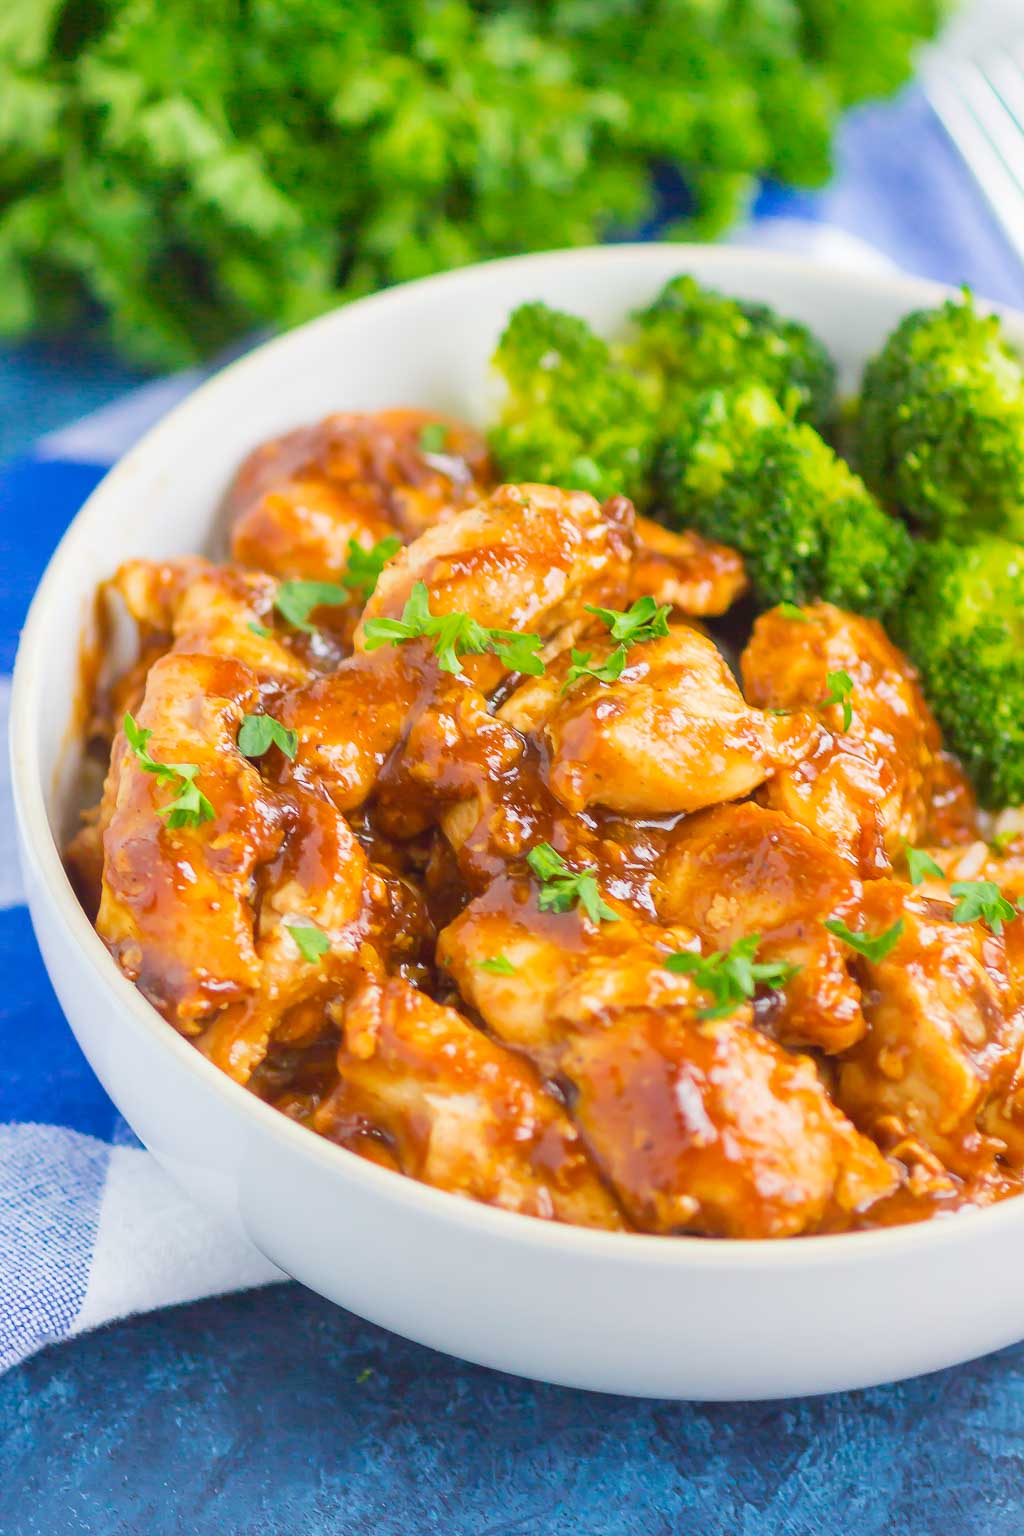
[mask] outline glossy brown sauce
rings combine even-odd
[[[138,629],[138,659],[110,677],[102,641],[85,659],[81,722],[107,787],[68,851],[68,870],[117,963],[161,1012],[216,1063],[285,1115],[373,1161],[463,1195],[549,1219],[664,1233],[770,1237],[867,1229],[939,1218],[1020,1193],[1024,1148],[1021,942],[957,923],[946,886],[911,889],[902,859],[906,843],[965,858],[980,834],[972,797],[929,714],[911,669],[876,624],[818,605],[801,624],[767,613],[752,629],[737,609],[724,622],[742,660],[743,693],[702,629],[744,590],[736,553],[635,522],[630,504],[529,487],[490,498],[487,450],[472,430],[444,418],[445,451],[423,450],[424,412],[339,416],[255,451],[228,496],[233,565],[137,563],[117,574],[99,605],[125,604]],[[461,676],[443,671],[428,638],[366,650],[366,619],[402,615],[415,578],[426,582],[433,612],[469,611],[486,626],[541,634],[547,667],[542,681],[511,674],[496,654],[464,656]],[[387,565],[371,600],[317,608],[312,634],[286,624],[272,604],[278,581],[342,576],[350,538],[365,548],[394,532],[410,547]],[[613,643],[586,603],[619,609],[647,591],[672,609],[668,634],[630,650],[621,680],[567,682],[572,651],[607,660]],[[712,996],[665,958],[685,951],[715,955],[752,936],[784,974],[708,1018]],[[145,771],[120,730],[126,709],[139,719],[157,764],[192,764],[213,814],[197,825],[168,824],[166,779]],[[548,905],[526,857],[542,843],[595,881],[606,915]],[[297,735],[297,751],[244,759],[236,742],[243,715],[264,713]],[[838,919],[857,933],[901,925],[892,955],[869,962],[825,927]],[[823,674],[842,666],[855,681],[853,723],[821,707]],[[298,951],[294,922],[326,941],[312,961]],[[665,810],[666,785],[686,809]]]

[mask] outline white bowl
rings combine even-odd
[[[489,354],[511,308],[538,297],[611,328],[680,270],[739,296],[765,301],[811,324],[838,356],[846,385],[905,311],[943,299],[945,291],[919,281],[832,271],[799,259],[734,248],[646,246],[602,248],[500,261],[397,288],[326,316],[257,350],[207,383],[148,435],[98,487],[63,538],[36,595],[17,657],[11,725],[14,787],[30,911],[51,979],[83,1051],[121,1112],[166,1170],[200,1202],[250,1238],[276,1265],[329,1298],[405,1336],[474,1361],[551,1382],[628,1394],[721,1399],[794,1395],[857,1387],[944,1367],[1024,1338],[1024,1200],[894,1230],[763,1243],[623,1235],[558,1226],[459,1200],[371,1164],[306,1131],[235,1085],[166,1024],[118,970],[72,894],[59,854],[77,763],[74,735],[80,636],[95,586],[125,557],[170,557],[208,545],[217,501],[242,455],[263,438],[336,409],[406,404],[438,407],[476,418],[483,415]],[[1007,314],[1009,336],[1024,347],[1024,315]]]

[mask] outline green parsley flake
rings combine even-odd
[[[443,452],[446,446],[448,433],[448,428],[442,422],[429,422],[421,428],[418,439],[419,449],[426,454],[435,454]]]
[[[294,627],[312,635],[317,628],[309,622],[309,615],[319,606],[340,606],[350,601],[350,595],[346,588],[335,583],[307,580],[289,580],[279,584],[273,605],[286,621]]]
[[[922,883],[925,879],[932,878],[945,879],[944,872],[936,862],[926,851],[913,848],[907,845],[905,849],[905,853],[911,884],[916,886]]]
[[[344,586],[359,594],[365,601],[372,595],[384,565],[402,548],[402,540],[393,534],[382,539],[367,550],[353,538],[349,539],[347,547],[347,568],[341,579]]]
[[[413,587],[400,619],[374,618],[367,621],[364,627],[365,650],[372,651],[386,644],[398,645],[423,636],[434,640],[434,649],[440,669],[459,676],[463,670],[459,658],[464,655],[489,652],[498,656],[512,671],[535,676],[543,673],[544,665],[538,653],[542,645],[541,636],[486,628],[462,611],[437,616],[430,611],[428,590],[424,581],[417,581]]]
[[[960,881],[950,884],[950,894],[960,899],[953,912],[953,920],[959,923],[968,923],[981,919],[996,936],[1002,933],[1004,923],[1011,921],[1018,915],[1018,909],[1004,896],[996,883],[988,880]]]
[[[247,626],[252,633],[262,638],[266,638],[272,636],[272,630],[265,626],[255,622],[250,622]]]
[[[793,621],[805,623],[811,623],[811,618],[796,604],[789,601],[782,601],[777,606],[777,612],[784,617]]]
[[[875,937],[850,930],[845,923],[837,919],[825,921],[825,928],[857,952],[875,964],[880,964],[896,945],[903,931],[904,924],[901,916],[887,931]]]
[[[625,645],[619,645],[609,654],[604,663],[592,668],[589,664],[593,653],[571,649],[571,666],[561,692],[565,695],[581,678],[590,677],[602,682],[610,683],[618,680],[625,668],[627,657],[627,649]]]
[[[330,937],[319,928],[309,923],[293,922],[284,924],[294,940],[304,960],[312,964],[321,958],[331,947]]]
[[[478,968],[490,974],[508,976],[516,974],[516,967],[503,953],[477,962]]]
[[[580,871],[573,871],[549,843],[544,842],[532,849],[527,856],[527,864],[541,884],[538,902],[540,910],[567,913],[577,905],[582,906],[588,918],[595,924],[605,921],[619,921],[619,915],[601,899],[595,868],[589,866]]]
[[[755,934],[737,941],[726,951],[718,951],[706,956],[688,951],[671,954],[666,958],[665,966],[671,973],[692,975],[696,986],[714,998],[713,1006],[699,1011],[698,1017],[711,1019],[725,1016],[753,997],[760,986],[776,989],[784,987],[800,968],[784,962],[755,962],[755,955],[762,941],[761,935]]]
[[[846,671],[827,672],[826,681],[829,690],[817,707],[822,709],[841,704],[842,708],[843,730],[848,732],[852,722],[853,710],[850,698],[853,688],[853,680]]]
[[[198,765],[187,763],[175,764],[156,762],[146,748],[153,731],[140,728],[131,714],[126,712],[123,722],[125,737],[130,749],[142,768],[177,790],[176,796],[157,812],[164,818],[169,829],[197,826],[215,817],[214,807],[194,782],[199,770]]]
[[[243,718],[238,736],[238,749],[246,758],[257,758],[263,756],[272,745],[277,745],[287,758],[294,759],[298,743],[298,737],[295,731],[287,728],[268,714],[246,714]]]
[[[585,605],[586,611],[598,617],[608,628],[613,640],[629,645],[641,643],[670,634],[667,619],[670,608],[668,604],[659,606],[653,597],[645,596],[636,600],[628,611],[620,611]]]

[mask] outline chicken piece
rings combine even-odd
[[[373,792],[381,769],[402,738],[415,708],[425,708],[436,673],[419,652],[407,647],[397,651],[385,650],[346,659],[335,672],[286,693],[277,707],[277,719],[299,737],[294,761],[277,764],[282,783],[296,782],[329,795],[338,810],[347,813],[359,808]]]
[[[486,628],[539,635],[545,639],[586,619],[583,605],[619,601],[625,593],[633,547],[634,508],[624,497],[613,497],[601,507],[589,494],[536,485],[502,486],[480,505],[428,530],[389,563],[369,600],[355,638],[356,652],[365,650],[365,624],[373,618],[399,619],[417,581],[426,582],[433,614],[465,612]],[[495,656],[474,656],[462,661],[467,674],[487,692],[508,671]]]
[[[580,1026],[605,1019],[624,1007],[692,1005],[695,997],[692,978],[665,970],[665,958],[673,952],[698,947],[692,931],[649,924],[616,903],[617,920],[593,924],[580,909],[564,913],[540,910],[536,886],[524,878],[508,875],[497,878],[439,935],[438,962],[452,975],[462,996],[498,1038],[528,1055],[547,1077],[558,1073],[567,1035]]]
[[[925,821],[918,834],[920,842],[934,842],[944,847],[968,844],[978,839],[981,818],[973,789],[958,761],[948,752],[940,751],[934,760],[929,774],[928,797]]]
[[[682,613],[698,617],[724,614],[746,590],[747,583],[742,556],[731,547],[712,542],[691,531],[675,532],[648,518],[636,517],[637,552],[631,568],[627,603],[647,595],[653,596],[659,604],[668,604]]]
[[[902,923],[899,940],[878,964],[857,954],[852,961],[861,985],[867,1034],[839,1063],[837,1102],[863,1130],[890,1145],[905,1160],[914,1160],[918,1143],[961,1178],[985,1171],[1000,1146],[978,1129],[979,1114],[1006,1087],[1021,1045],[1023,1020],[1008,970],[1005,941],[980,922],[953,922],[954,899],[941,900],[889,879],[866,884],[857,929],[875,937]]]
[[[895,1188],[896,1177],[879,1153],[833,1106],[811,1060],[790,1055],[751,1028],[746,1008],[723,1020],[700,1020],[694,979],[666,971],[663,960],[671,952],[694,947],[694,937],[683,929],[661,929],[640,923],[618,908],[618,920],[593,924],[579,909],[563,914],[539,911],[535,890],[519,880],[500,880],[466,909],[439,937],[439,957],[493,1034],[535,1060],[543,1073],[563,1085],[573,1115],[599,1168],[639,1229],[663,1233],[691,1230],[737,1237],[787,1236],[865,1206]]]
[[[712,949],[726,950],[739,940],[759,935],[758,961],[777,961],[798,968],[784,988],[773,992],[756,1009],[758,1020],[781,1044],[814,1046],[833,1055],[852,1046],[866,1031],[859,990],[845,963],[850,951],[822,925],[829,919],[840,919],[852,926],[862,887],[847,863],[804,827],[777,812],[751,804],[715,808],[680,824],[659,862],[655,896],[661,920],[690,926]]]
[[[252,712],[272,708],[281,688],[307,679],[310,669],[265,627],[276,584],[266,577],[215,566],[202,559],[185,558],[174,562],[127,561],[102,591],[111,620],[110,597],[117,596],[140,631],[141,649],[137,662],[118,678],[101,682],[102,701],[93,716],[97,726],[113,740],[127,712],[138,715],[153,668],[167,654],[203,655],[235,660],[247,669],[259,692],[250,700]],[[118,777],[108,772],[103,798],[67,851],[68,866],[93,905],[98,905],[103,837],[115,805]]]
[[[387,1139],[401,1172],[455,1194],[540,1218],[616,1230],[624,1225],[620,1211],[589,1163],[577,1131],[528,1063],[487,1038],[452,1008],[441,1006],[400,979],[367,978],[342,1009],[343,1042],[338,1058],[339,1086],[313,1115],[314,1128],[341,1144],[363,1152],[368,1134]]]
[[[475,504],[494,482],[485,442],[473,429],[452,419],[408,408],[369,413],[342,413],[259,446],[244,462],[227,495],[226,514],[232,526],[232,558],[284,578],[337,580],[348,567],[350,539],[367,548],[391,534],[408,541],[456,511]],[[429,442],[433,436],[443,440],[436,448]]]
[[[104,870],[97,929],[120,966],[167,1019],[185,1032],[195,1032],[203,1018],[253,989],[260,969],[253,933],[252,883],[256,870],[275,856],[284,837],[285,819],[280,803],[235,745],[243,714],[258,707],[259,693],[254,673],[236,661],[210,656],[169,653],[151,668],[137,724],[153,733],[145,748],[156,763],[196,765],[195,785],[214,807],[213,819],[173,829],[160,813],[175,792],[159,775],[146,771],[120,733],[115,740],[106,798],[109,809],[103,834]]]
[[[310,675],[310,667],[270,630],[277,582],[262,573],[244,572],[196,558],[164,563],[133,561],[122,566],[107,587],[121,596],[131,616],[145,629],[169,632],[175,650],[234,658],[251,669],[262,683],[284,686],[300,683]]]
[[[620,499],[604,510],[588,495],[530,487],[528,498],[515,487],[503,487],[483,506],[459,514],[420,537],[384,570],[363,617],[399,616],[415,581],[426,580],[434,613],[452,612],[468,605],[477,621],[506,631],[535,624],[544,635],[558,629],[585,599],[622,590],[630,552],[631,505]],[[329,677],[291,694],[282,707],[282,718],[301,738],[293,772],[305,782],[321,779],[343,812],[361,805],[375,787],[385,762],[406,736],[414,745],[406,755],[418,799],[457,797],[455,777],[465,733],[472,735],[466,791],[486,770],[486,757],[497,741],[509,762],[522,750],[511,734],[494,726],[473,679],[497,681],[507,669],[497,657],[466,657],[463,675],[454,678],[440,668],[429,638],[365,651],[361,625],[355,655]],[[410,781],[396,771],[389,802],[401,802]],[[407,833],[424,825],[421,809]]]
[[[289,803],[289,831],[279,853],[263,876],[256,933],[257,970],[248,998],[216,1015],[196,1041],[200,1050],[236,1081],[245,1083],[264,1058],[271,1040],[287,1045],[313,1042],[323,1034],[326,1006],[351,986],[370,925],[370,911],[366,899],[367,859],[347,824],[328,800],[301,790]],[[330,942],[324,953],[305,955],[294,935],[296,930]]]
[[[117,596],[138,628],[141,647],[137,661],[117,679],[102,679],[96,723],[113,738],[127,713],[138,714],[154,663],[170,652],[234,659],[250,671],[259,691],[251,706],[256,711],[272,708],[282,688],[306,680],[311,669],[268,628],[276,585],[269,577],[213,565],[204,559],[188,557],[169,562],[127,561],[101,591],[108,629],[118,616],[110,599]],[[113,809],[116,784],[108,773],[103,799],[92,815],[92,822],[69,847],[68,858],[77,878],[87,883],[101,853],[103,835]]]
[[[805,825],[832,845],[865,876],[885,875],[906,841],[915,842],[927,822],[931,789],[941,746],[938,728],[923,698],[912,665],[889,641],[879,623],[818,603],[805,609],[800,620],[776,608],[759,617],[741,662],[746,695],[762,709],[820,710],[830,693],[829,675],[846,674],[853,684],[846,701],[850,711],[849,725],[844,725],[842,703],[828,705],[829,732],[822,733],[817,748],[788,771],[776,774],[762,792],[763,801]]]
[[[823,1224],[864,1209],[894,1190],[898,1178],[876,1147],[832,1104],[811,1058],[789,1053],[737,1017],[701,1022],[678,1010],[644,1009],[622,1013],[609,1027],[573,1035],[560,1067],[571,1086],[572,1113],[590,1151],[634,1224],[642,1230],[663,1233],[692,1231],[731,1238],[780,1238],[814,1230]]]
[[[410,713],[408,731],[378,779],[374,808],[377,825],[391,837],[407,840],[444,816],[446,807],[466,801],[475,802],[484,786],[504,783],[523,758],[526,746],[520,735],[490,713],[485,696],[466,678],[439,674],[433,696]]]
[[[548,778],[553,795],[572,812],[597,804],[630,815],[689,812],[749,794],[773,774],[798,762],[814,742],[819,727],[806,714],[774,718],[747,706],[715,644],[690,626],[674,625],[667,636],[631,646],[620,678],[609,683],[583,676],[563,692],[571,657],[563,650],[541,678],[526,680],[499,710],[499,717],[519,730],[541,735],[549,761]],[[606,630],[579,643],[595,669],[617,648]]]
[[[1005,1155],[1019,1174],[1024,1167],[1024,1042],[1007,1081],[993,1093],[979,1115],[979,1126],[984,1135],[996,1139],[1005,1150]],[[1018,934],[1010,941],[1016,952],[1010,968],[1016,971],[1018,982],[1016,989],[1019,998],[1019,980],[1024,959],[1024,944]]]
[[[183,594],[191,580],[214,568],[211,563],[198,556],[183,556],[169,561],[130,560],[122,564],[111,579],[100,588],[100,598],[105,601],[116,595],[122,601],[130,616],[143,631],[169,636],[173,629],[175,617]]]

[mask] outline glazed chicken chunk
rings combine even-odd
[[[797,617],[776,608],[760,617],[741,661],[745,692],[752,703],[763,709],[818,711],[827,726],[816,748],[791,769],[774,776],[762,793],[765,801],[827,840],[865,876],[884,875],[907,841],[916,842],[924,829],[941,746],[938,729],[921,693],[914,670],[875,622],[818,602]]]
[[[632,508],[624,501],[602,508],[588,495],[538,487],[503,487],[478,508],[457,514],[419,538],[385,567],[356,634],[356,652],[331,675],[292,693],[285,704],[286,722],[299,736],[295,775],[318,778],[345,812],[358,808],[375,787],[386,761],[406,736],[409,744],[402,754],[423,793],[434,780],[445,799],[457,791],[439,781],[457,765],[459,742],[483,734],[495,743],[501,736],[490,721],[483,698],[472,684],[495,686],[509,670],[497,655],[467,656],[455,678],[441,668],[430,637],[367,649],[366,624],[370,619],[399,619],[417,583],[424,582],[432,615],[469,611],[477,622],[508,633],[524,628],[546,637],[563,627],[568,616],[584,603],[622,595],[631,549]],[[505,733],[497,748],[506,758],[518,756],[517,744]]]
[[[734,549],[704,539],[693,531],[678,532],[670,530],[648,518],[638,516],[636,520],[637,552],[631,567],[629,600],[648,596],[683,613],[697,617],[723,615],[746,590],[747,582],[742,559]]]
[[[664,636],[630,648],[622,673],[608,684],[587,675],[567,685],[571,653],[563,652],[541,678],[527,682],[500,708],[500,718],[522,730],[541,735],[549,760],[549,781],[553,794],[572,812],[596,804],[629,814],[691,812],[750,793],[779,770],[798,762],[810,747],[817,728],[808,716],[773,718],[747,706],[718,650],[710,640],[688,625],[674,625]],[[617,647],[608,633],[579,641],[593,669],[599,669]]]
[[[881,1137],[912,1161],[922,1155],[915,1143],[938,1159],[942,1166],[963,1175],[986,1168],[1001,1148],[979,1129],[979,1117],[1009,1081],[1019,1055],[1024,1024],[1009,973],[1004,939],[981,924],[954,921],[955,900],[917,893],[897,881],[869,882],[861,902],[860,925],[872,937],[896,931],[896,944],[881,958],[856,957],[868,1032],[839,1064],[837,1101],[860,1127]]]
[[[739,1017],[702,1022],[678,1010],[645,1010],[621,1014],[608,1028],[573,1036],[561,1067],[573,1090],[574,1116],[590,1148],[633,1221],[644,1230],[666,1233],[692,1230],[732,1238],[779,1238],[806,1232],[866,1209],[896,1187],[896,1176],[872,1142],[858,1132],[830,1100],[811,1058],[786,1052]]]
[[[453,1009],[440,1006],[403,981],[366,978],[343,1007],[338,1087],[316,1112],[315,1127],[332,1138],[361,1151],[368,1128],[383,1137],[401,1171],[450,1192],[534,1216],[614,1229],[624,1226],[617,1204],[593,1171],[577,1131],[526,1061],[492,1043]]]
[[[283,578],[338,580],[350,562],[349,541],[367,549],[390,535],[405,543],[448,515],[474,504],[493,480],[485,443],[465,424],[417,410],[388,410],[370,414],[346,413],[332,416],[315,426],[297,430],[256,449],[240,468],[226,499],[225,514],[230,524],[233,559]]]
[[[151,667],[138,720],[139,729],[152,732],[143,749],[154,763],[191,765],[215,814],[200,824],[175,827],[167,809],[179,780],[170,785],[130,750],[123,731],[116,737],[106,795],[103,883],[97,926],[124,971],[155,1005],[186,1030],[194,1030],[202,1018],[253,988],[259,972],[250,889],[256,870],[279,850],[285,829],[281,807],[267,791],[258,771],[236,750],[236,735],[244,714],[259,707],[255,675],[239,663],[210,656],[171,653]]]
[[[662,1232],[697,1230],[732,1237],[779,1237],[804,1231],[868,1206],[894,1189],[897,1177],[876,1148],[833,1106],[810,1058],[791,1055],[753,1029],[746,1008],[723,1018],[704,1018],[693,979],[666,970],[667,955],[695,947],[692,934],[636,923],[627,912],[595,925],[580,911],[555,915],[539,909],[535,890],[507,879],[470,904],[439,939],[442,959],[494,1035],[524,1051],[565,1089],[570,1110],[597,1164],[633,1222],[644,1230]]]
[[[683,822],[673,833],[657,866],[656,901],[661,920],[689,925],[708,945],[721,952],[756,935],[758,960],[780,962],[794,971],[786,986],[758,1005],[758,1021],[783,1044],[813,1046],[833,1055],[853,1045],[865,1031],[860,992],[847,964],[848,949],[823,925],[830,920],[853,921],[863,891],[847,862],[801,825],[775,811],[748,803],[711,810]]]

